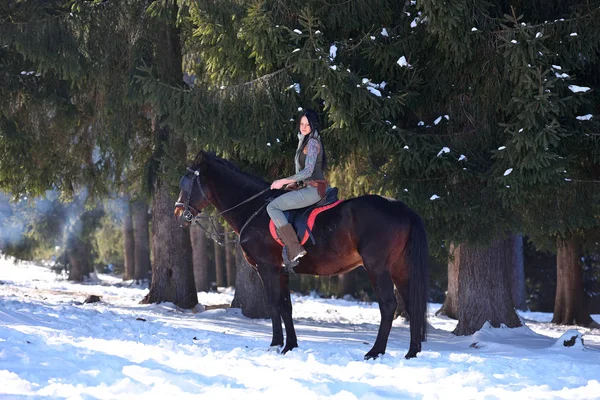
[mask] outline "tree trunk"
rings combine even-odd
[[[224,261],[224,246],[215,243],[214,248],[215,265],[216,275],[216,287],[222,287],[226,286],[225,276]],[[216,233],[218,235],[223,231],[222,226],[218,221],[215,221]]]
[[[249,318],[270,318],[270,313],[264,288],[260,277],[253,267],[246,262],[241,249],[238,244],[235,257],[237,266],[236,287],[234,298],[231,305],[232,308],[241,308],[243,315]]]
[[[557,285],[553,318],[552,322],[558,324],[587,326],[594,322],[589,313],[586,306],[583,285],[583,272],[581,260],[582,252],[582,243],[580,238],[575,236],[567,239],[557,238]]]
[[[209,275],[209,271],[208,269],[209,263],[207,251],[207,238],[205,233],[199,227],[191,226],[190,231],[191,242],[193,253],[193,267],[196,290],[206,292],[210,289]]]
[[[338,294],[337,292],[338,297],[342,297],[346,295],[353,295],[355,287],[354,280],[354,275],[352,274],[353,270],[349,272],[338,276]]]
[[[526,289],[525,280],[524,261],[523,238],[521,234],[512,235],[506,240],[507,250],[510,251],[511,269],[511,290],[514,307],[518,310],[527,311],[528,307],[526,301]]]
[[[459,319],[458,306],[459,273],[460,257],[461,253],[460,249],[460,245],[451,244],[449,248],[448,269],[448,286],[444,303],[442,307],[435,314],[441,314],[453,319]]]
[[[235,249],[235,245],[230,239],[229,234],[225,239],[225,260],[226,274],[227,286],[231,286],[235,287],[236,277],[236,270],[235,253],[234,255]]]
[[[512,265],[510,253],[506,251],[505,240],[497,239],[487,247],[474,247],[463,243],[458,246],[458,258],[453,261],[458,264],[459,271],[458,288],[458,325],[454,331],[455,335],[470,335],[481,329],[487,321],[494,327],[506,326],[511,328],[521,326],[521,322],[514,309],[511,292],[510,279]]]
[[[155,144],[153,158],[158,163],[153,185],[152,214],[152,278],[150,290],[141,303],[171,302],[182,308],[192,308],[198,304],[192,265],[192,255],[189,231],[178,226],[173,214],[175,199],[171,194],[172,186],[161,176],[170,166],[165,164],[164,159],[181,160],[182,164],[186,159],[186,148],[183,136],[173,131],[163,122],[169,117],[159,108],[155,108],[150,111]],[[183,75],[182,68],[183,62],[180,37],[180,31],[177,27],[178,2],[167,2],[172,10],[165,10],[163,26],[155,30],[152,44],[154,52],[152,62],[157,78],[165,84],[176,86],[183,84]]]
[[[79,282],[83,281],[85,277],[88,277],[92,269],[91,266],[91,251],[83,240],[79,238],[77,233],[72,233],[67,242],[67,255],[70,266],[68,280]]]
[[[124,273],[123,279],[128,280],[133,279],[135,272],[135,245],[131,205],[128,197],[125,200],[124,212],[123,229],[124,262]]]
[[[154,259],[152,265],[152,279],[149,294],[142,300],[142,304],[165,302],[171,302],[182,308],[191,309],[199,303],[195,286],[192,264],[192,254],[189,231],[178,226],[173,215],[173,207],[175,200],[170,194],[170,185],[159,178],[155,184],[154,194],[152,202],[152,246]]]
[[[138,200],[132,204],[133,234],[135,246],[135,265],[133,278],[137,281],[140,281],[149,279],[150,268],[150,256],[149,227],[148,202],[144,200]]]

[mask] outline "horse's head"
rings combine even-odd
[[[192,167],[187,168],[187,172],[182,177],[179,184],[180,192],[176,203],[174,212],[177,222],[183,227],[189,227],[195,218],[199,215],[201,211],[211,203],[209,192],[206,191],[202,181],[203,159],[204,152],[200,152],[193,163]]]

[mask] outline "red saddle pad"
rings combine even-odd
[[[316,208],[312,210],[308,217],[308,221],[307,222],[308,228],[305,232],[300,244],[303,245],[305,244],[309,237],[309,230],[312,230],[314,225],[316,216],[320,213],[336,206],[343,201],[338,199],[336,202],[320,207]],[[269,224],[269,229],[272,236],[280,245],[284,246],[283,242],[279,239],[276,232],[276,228],[272,220],[271,220]]]

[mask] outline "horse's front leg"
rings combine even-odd
[[[273,266],[264,266],[258,265],[258,272],[262,280],[271,315],[272,323],[272,337],[271,348],[275,347],[278,349],[283,347],[283,334],[281,322],[280,290],[280,283],[277,269]]]
[[[284,273],[280,275],[280,304],[281,314],[286,331],[286,344],[282,352],[284,354],[293,349],[298,347],[297,338],[293,322],[292,313],[292,306],[289,287],[289,274]]]

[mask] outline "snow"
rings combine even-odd
[[[435,200],[440,199],[440,196],[436,195],[438,194],[433,194],[430,198],[430,200],[433,200],[431,201]]]
[[[329,54],[330,58],[332,61],[336,58],[337,54],[337,50],[338,50],[337,46],[334,44],[333,43],[330,47]]]
[[[503,175],[506,176],[510,175],[512,173],[513,169],[514,168],[510,168],[506,170]]]
[[[588,87],[583,87],[575,85],[569,85],[568,87],[571,91],[575,93],[582,92],[586,92],[590,90],[590,88]]]
[[[179,309],[172,304],[140,305],[139,301],[148,291],[118,278],[100,274],[96,283],[78,284],[66,282],[46,268],[2,259],[0,267],[0,398],[142,399],[165,398],[279,399],[284,398],[329,399],[465,398],[472,399],[597,399],[600,393],[600,334],[598,330],[552,325],[550,313],[526,312],[519,314],[528,325],[518,328],[493,328],[487,324],[472,336],[453,336],[456,321],[434,314],[441,304],[429,304],[429,338],[416,359],[403,359],[408,347],[409,325],[400,319],[394,321],[386,354],[377,360],[364,361],[363,356],[370,348],[377,334],[379,311],[376,303],[293,295],[294,314],[300,347],[285,355],[267,351],[271,337],[271,320],[252,320],[242,316],[239,309],[218,308],[196,313]],[[201,304],[216,306],[232,302],[233,290],[221,288],[218,293],[198,293]],[[81,303],[90,293],[102,296],[100,303]],[[564,347],[563,341],[576,337],[573,347]]]
[[[382,96],[381,92],[373,87],[369,86],[367,86],[367,89],[374,95],[378,97],[380,97]]]
[[[293,32],[300,35],[302,34],[302,31],[298,29],[294,29]]]
[[[450,151],[451,150],[447,147],[444,147],[437,153],[437,157],[439,157],[445,153],[449,153]]]
[[[593,115],[591,114],[587,114],[582,116],[577,116],[576,119],[581,121],[590,120],[592,119]]]
[[[410,68],[411,66],[407,61],[405,56],[401,56],[396,63],[402,67],[408,67]]]
[[[386,28],[382,28],[381,35],[387,37],[389,37],[389,35]]]
[[[442,120],[442,116],[440,116],[434,120],[434,125],[438,125],[441,121]]]
[[[501,146],[496,150],[501,151],[506,149],[506,146]]]
[[[542,36],[542,33],[541,32],[537,32],[535,37],[538,38]]]
[[[458,161],[461,161],[466,160],[466,156],[462,154],[461,154],[459,158],[458,157]]]

